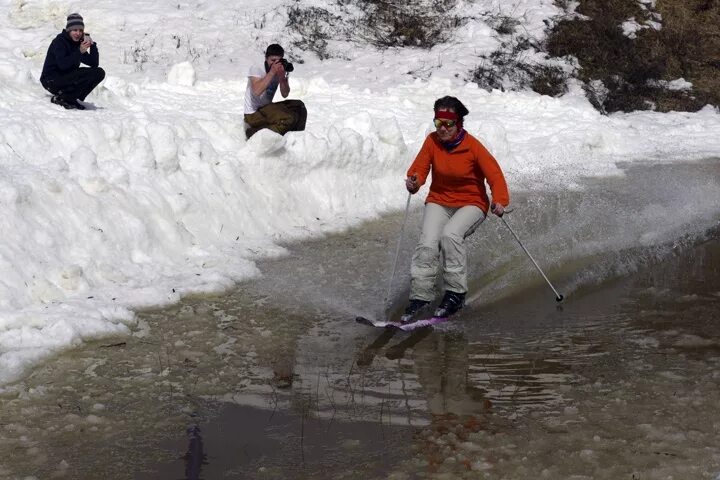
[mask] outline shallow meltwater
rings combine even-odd
[[[3,395],[0,443],[5,453],[1,473],[8,478],[207,478],[540,478],[605,479],[628,478],[716,478],[720,471],[720,389],[720,331],[716,320],[720,301],[720,244],[709,241],[634,275],[602,285],[555,308],[542,289],[527,292],[524,302],[503,302],[480,309],[467,308],[452,323],[410,334],[375,329],[331,316],[312,315],[275,308],[249,288],[226,297],[189,300],[172,309],[141,314],[145,328],[130,338],[100,342],[58,358]]]
[[[220,297],[189,298],[172,308],[139,313],[139,329],[130,337],[101,340],[59,356],[0,393],[0,478],[207,479],[234,478],[273,479],[333,478],[352,479],[718,479],[720,472],[720,249],[717,229],[658,248],[588,253],[573,260],[578,270],[597,261],[595,281],[582,281],[583,272],[570,276],[570,267],[550,264],[548,272],[567,296],[560,306],[515,250],[487,256],[498,284],[497,296],[489,297],[487,288],[449,323],[409,333],[377,329],[353,322],[355,315],[397,310],[405,297],[406,274],[398,270],[389,305],[383,305],[400,219],[397,215],[366,224],[355,231],[289,247],[287,257],[261,262],[262,277]],[[535,253],[553,242],[541,233],[550,228],[540,222],[521,230]],[[413,210],[401,254],[406,259],[417,234],[418,212]],[[569,198],[550,195],[533,201],[563,210]]]

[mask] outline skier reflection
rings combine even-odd
[[[426,394],[428,410],[434,415],[452,414],[459,415],[467,415],[474,414],[484,411],[486,407],[485,391],[471,386],[468,381],[469,363],[469,343],[463,332],[440,332],[434,331],[432,335],[426,335],[414,344],[412,352],[414,367],[418,380]],[[394,353],[391,347],[387,354]]]
[[[385,329],[374,341],[358,354],[356,361],[357,365],[361,367],[370,366],[379,350],[383,348],[396,333],[396,330],[390,329]]]
[[[184,457],[185,463],[185,480],[201,480],[201,475],[202,465],[207,465],[207,456],[204,452],[204,447],[200,428],[196,425],[188,428],[187,433],[189,441],[188,449]]]
[[[461,416],[487,412],[490,403],[487,397],[487,390],[472,385],[468,378],[470,368],[469,363],[469,343],[464,333],[455,331],[449,332],[439,332],[428,326],[414,331],[394,345],[385,347],[397,332],[396,330],[385,330],[370,344],[357,354],[356,363],[360,368],[370,366],[379,351],[385,348],[385,357],[391,360],[411,358],[418,382],[425,394],[428,410],[434,416],[449,414]]]

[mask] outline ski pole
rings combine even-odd
[[[544,279],[555,294],[557,303],[563,300],[563,295],[559,294],[540,267],[526,248],[523,244],[520,239],[517,235],[502,216],[499,217],[517,241]]]
[[[412,194],[408,193],[403,222],[399,236],[394,260],[392,272],[388,286],[387,292],[384,301],[386,308],[389,300],[399,257],[402,242],[409,211],[410,202]]]

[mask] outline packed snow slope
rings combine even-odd
[[[600,115],[588,104],[578,86],[562,98],[543,97],[531,92],[488,92],[461,81],[474,56],[497,47],[495,32],[480,20],[465,25],[451,43],[424,50],[410,48],[381,51],[350,41],[331,46],[343,54],[322,62],[310,52],[292,51],[292,33],[286,27],[289,2],[270,0],[229,3],[216,1],[96,1],[89,4],[43,0],[0,0],[0,385],[20,379],[34,363],[91,338],[129,333],[135,324],[133,309],[171,303],[192,292],[219,292],[257,274],[256,258],[283,254],[279,242],[336,231],[405,206],[404,173],[431,127],[433,100],[449,94],[459,97],[471,110],[465,125],[498,157],[513,191],[579,188],[578,178],[621,175],[616,162],[689,161],[720,156],[720,114],[711,107],[695,113]],[[284,44],[295,63],[290,96],[305,101],[309,112],[307,131],[280,136],[266,130],[245,141],[242,118],[247,69],[273,41]],[[89,98],[87,111],[66,111],[52,104],[38,81],[48,44],[64,25],[67,14],[79,10],[98,47],[107,78]],[[547,0],[527,0],[514,2],[480,1],[459,5],[473,11],[500,11],[518,18],[526,30],[541,38],[545,20],[562,13]],[[649,211],[669,230],[682,229],[700,215],[717,214],[720,191],[703,191],[712,200],[696,204],[685,198],[688,216]],[[407,73],[423,64],[434,68],[421,80]]]

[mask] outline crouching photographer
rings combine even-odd
[[[289,75],[294,69],[293,65],[284,58],[284,50],[279,44],[271,44],[266,48],[264,64],[251,65],[248,75],[247,87],[245,97],[244,118],[247,125],[246,134],[248,139],[260,129],[266,128],[282,135],[289,131],[301,131],[305,129],[307,113],[304,103],[299,100],[286,100],[274,103],[272,101],[278,88],[284,99],[290,94]]]

